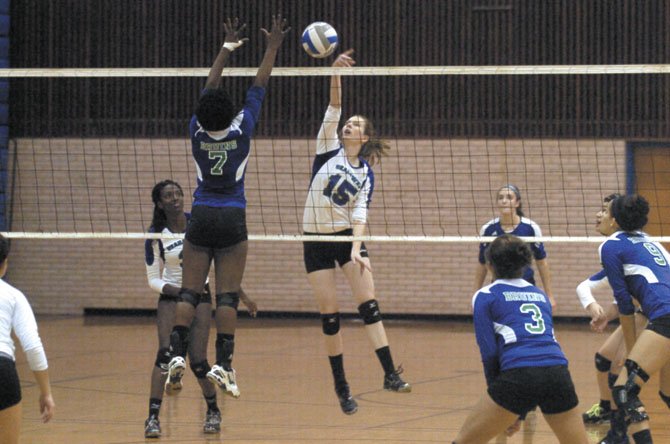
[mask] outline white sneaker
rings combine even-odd
[[[182,384],[181,380],[185,371],[186,365],[184,358],[177,356],[173,357],[168,365],[168,376],[165,385],[165,393],[168,395],[172,395],[178,393],[182,388]]]
[[[220,387],[224,392],[226,394],[236,398],[240,398],[240,392],[236,383],[236,374],[234,369],[227,371],[215,364],[207,374],[207,379],[214,384]]]

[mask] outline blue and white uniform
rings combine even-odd
[[[577,286],[576,291],[578,297],[583,308],[587,308],[591,303],[597,302],[592,293],[595,290],[599,290],[609,288],[609,282],[606,274],[604,270],[602,270],[591,276],[586,280],[582,282]]]
[[[506,233],[521,237],[537,237],[542,236],[541,228],[532,220],[522,216],[520,222],[511,232],[506,232],[502,227],[498,216],[482,226],[480,230],[480,236],[499,236]],[[532,242],[530,245],[535,260],[543,260],[547,255],[543,243],[539,242]],[[525,269],[522,278],[532,284],[535,284],[534,271],[530,266]],[[486,264],[485,251],[490,243],[480,243],[479,254],[479,260],[480,264]]]
[[[303,231],[307,233],[332,234],[353,228],[354,221],[366,223],[368,209],[374,189],[374,174],[368,163],[360,157],[360,166],[353,166],[347,158],[344,147],[338,138],[337,129],[341,114],[341,108],[329,106],[318,134],[316,144],[316,155],[313,163],[311,180],[303,216]]]
[[[479,347],[488,385],[503,371],[524,367],[544,367],[560,365],[567,365],[567,360],[554,336],[551,304],[543,291],[522,279],[500,279],[477,291],[472,300],[476,338]]]
[[[644,232],[626,232],[620,231],[611,235],[599,248],[600,259],[618,304],[619,312],[624,315],[632,315],[635,311],[633,299],[637,300],[646,316],[652,321],[658,318],[670,315],[670,256],[663,246],[657,242],[652,242]]]
[[[145,242],[145,263],[148,282],[150,287],[158,293],[163,293],[164,286],[168,284],[180,288],[182,283],[182,259],[183,239],[168,239],[147,239]],[[169,235],[173,234],[167,226],[162,230],[161,234]],[[149,230],[150,234],[155,232],[153,226]],[[190,220],[190,214],[186,213],[187,220]],[[161,271],[161,262],[162,264],[162,274]]]
[[[265,94],[265,88],[253,86],[248,89],[244,106],[238,115],[234,118],[229,127],[221,131],[213,132],[207,132],[202,128],[195,115],[191,119],[189,129],[192,146],[192,153],[196,163],[197,175],[197,187],[194,193],[193,206],[203,205],[211,207],[231,207],[246,208],[246,202],[244,188],[244,178],[250,152],[250,139],[258,119],[261,107]]]

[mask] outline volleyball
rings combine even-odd
[[[323,58],[328,56],[333,53],[338,43],[338,38],[336,30],[330,25],[324,22],[315,22],[306,27],[301,36],[301,42],[304,49],[310,56],[317,58]]]

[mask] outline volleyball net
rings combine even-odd
[[[445,242],[479,242],[479,226],[497,215],[496,192],[502,185],[515,184],[521,191],[524,214],[542,226],[544,242],[601,242],[592,227],[603,197],[613,192],[637,191],[652,201],[651,232],[664,242],[670,241],[670,229],[663,230],[664,215],[670,213],[668,181],[670,167],[659,150],[670,145],[667,124],[659,127],[657,117],[665,111],[670,65],[559,65],[553,66],[448,66],[325,68],[274,68],[246,172],[247,220],[251,240],[302,240],[302,219],[317,135],[328,100],[329,76],[335,72],[343,76],[343,119],[352,114],[367,114],[393,149],[374,169],[376,180],[366,239],[378,241]],[[186,127],[208,69],[118,69],[3,69],[0,75],[12,81],[12,134],[6,167],[7,236],[14,238],[147,238],[153,210],[151,188],[163,179],[177,180],[185,190],[187,207],[197,179]],[[241,100],[257,68],[224,69],[224,85]],[[625,93],[631,82],[641,84],[629,91],[646,91],[642,98]]]

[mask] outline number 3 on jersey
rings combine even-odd
[[[217,161],[214,166],[210,170],[210,174],[218,176],[222,175],[223,171],[223,167],[227,160],[227,151],[208,151],[208,157],[210,160],[217,159]]]
[[[337,205],[342,206],[347,204],[352,197],[356,194],[357,190],[352,184],[345,179],[338,184],[343,176],[335,174],[330,176],[326,187],[324,188],[323,195],[328,197]]]
[[[525,323],[524,326],[527,331],[532,334],[541,334],[545,332],[545,323],[540,310],[536,304],[530,303],[525,303],[520,306],[519,310],[524,314],[528,313],[531,314],[532,323]]]

